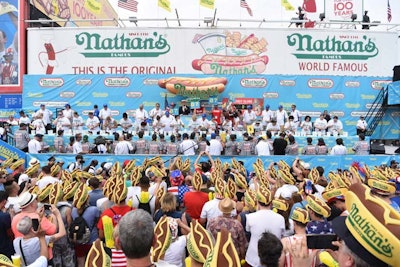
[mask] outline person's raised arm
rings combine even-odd
[[[302,174],[302,171],[298,166],[300,160],[301,159],[297,158],[293,161],[292,165],[293,171],[298,175]]]
[[[209,159],[211,164],[211,168],[214,169],[215,165],[211,155],[210,156],[209,152],[204,152],[204,154],[206,154],[208,158]]]
[[[59,239],[65,236],[66,234],[66,229],[60,212],[56,207],[55,205],[52,205],[51,208],[52,213],[54,214],[57,220],[58,226],[58,233],[54,234],[51,238],[51,242],[57,241]]]

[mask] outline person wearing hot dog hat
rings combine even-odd
[[[272,202],[272,196],[270,190],[266,186],[261,184],[256,191],[256,195],[258,203],[258,209],[256,212],[246,215],[246,231],[249,231],[251,234],[249,245],[246,255],[246,262],[252,266],[259,266],[260,264],[258,253],[257,244],[258,240],[262,233],[268,231],[275,235],[278,239],[282,238],[285,230],[285,221],[284,217],[276,213],[271,210]]]
[[[347,217],[341,216],[333,220],[333,229],[335,233],[342,240],[333,243],[339,247],[337,259],[339,266],[372,266],[377,267],[400,266],[400,214],[384,201],[377,197],[371,194],[371,189],[361,183],[357,183],[349,186],[349,191],[345,194],[346,200],[346,204],[349,214]]]
[[[86,244],[75,244],[75,252],[77,259],[78,266],[83,266],[84,262],[85,262],[85,258],[91,248],[92,243],[98,238],[98,233],[97,229],[95,225],[99,218],[99,210],[95,207],[87,205],[89,201],[88,187],[83,183],[79,183],[79,185],[75,192],[73,200],[73,205],[74,207],[71,214],[73,220],[75,220],[78,216],[82,216],[89,227],[91,232],[90,233],[90,241]]]
[[[187,237],[187,247],[190,260],[192,267],[202,267],[211,251],[213,250],[214,242],[213,236],[197,221],[193,220],[190,227],[190,232]]]
[[[390,205],[396,210],[400,213],[400,206],[396,202],[391,200],[391,197],[393,197],[396,191],[396,183],[394,182],[376,179],[368,179],[368,185],[371,189],[371,193],[380,198]]]
[[[306,207],[309,213],[310,218],[310,222],[308,222],[306,229],[307,234],[332,234],[333,232],[332,228],[331,223],[326,220],[331,215],[331,210],[329,206],[325,202],[319,198],[312,195],[307,195],[307,203]]]

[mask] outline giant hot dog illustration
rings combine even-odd
[[[185,96],[190,97],[199,97],[202,99],[206,99],[212,96],[217,95],[223,92],[227,83],[227,78],[211,77],[204,78],[182,77],[170,77],[170,78],[158,80],[158,85],[162,88],[164,88],[173,94]]]
[[[205,55],[200,58],[192,61],[192,66],[195,70],[199,70],[206,74],[256,74],[263,73],[265,70],[269,60],[268,56],[261,54],[266,52],[268,43],[264,38],[259,39],[253,34],[244,37],[241,32],[231,32],[227,31],[223,34],[217,33],[213,33],[205,35],[196,35],[192,43],[198,43],[203,48]]]

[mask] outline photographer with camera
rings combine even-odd
[[[73,173],[72,172],[76,169],[80,169],[81,170],[83,169],[83,165],[85,162],[82,155],[78,155],[75,157],[76,161],[76,162],[71,163],[68,167],[69,172]]]

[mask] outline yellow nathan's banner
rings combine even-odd
[[[158,6],[168,11],[169,12],[171,12],[170,1],[168,0],[158,0]]]
[[[117,20],[118,16],[108,0],[34,0],[36,1],[31,0],[31,4],[33,5],[51,19],[55,20],[60,26],[78,27],[97,26],[114,26],[118,25]]]
[[[207,8],[214,9],[215,0],[200,0],[200,5]]]
[[[287,11],[292,11],[296,9],[292,6],[288,0],[281,0],[281,4],[285,9]]]

